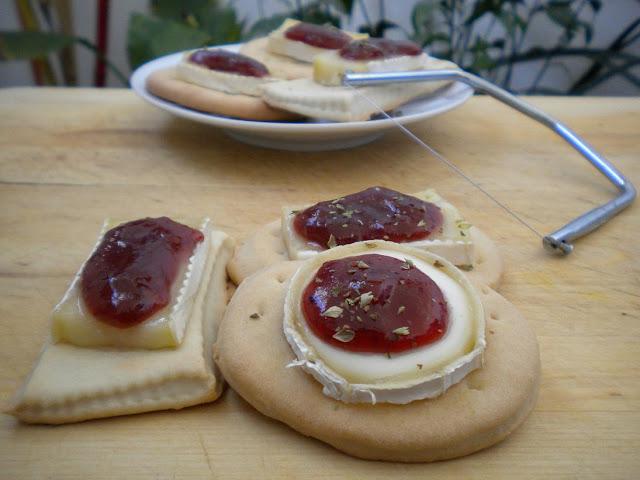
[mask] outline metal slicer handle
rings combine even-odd
[[[573,249],[572,241],[594,230],[632,203],[636,196],[636,190],[632,183],[615,167],[607,160],[601,156],[579,136],[569,128],[540,110],[492,83],[477,76],[462,70],[447,69],[443,70],[378,73],[346,73],[342,84],[354,86],[371,85],[401,82],[443,81],[458,81],[466,84],[497,99],[549,128],[561,137],[585,158],[619,190],[618,196],[612,200],[581,215],[557,230],[543,237],[543,248],[560,255],[568,255]]]

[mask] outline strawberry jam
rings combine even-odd
[[[293,221],[295,231],[306,240],[326,248],[365,240],[382,239],[400,243],[428,238],[432,233],[440,230],[443,223],[443,217],[440,209],[436,205],[402,193],[382,187],[373,187],[363,191],[330,201],[321,202],[297,213]]]
[[[370,41],[384,52],[386,58],[398,56],[416,56],[423,53],[422,49],[416,44],[412,42],[404,40],[392,40],[384,38],[377,39],[371,39]]]
[[[440,289],[434,281],[409,261],[378,254],[367,254],[339,259],[324,263],[304,291],[302,298],[302,310],[307,323],[314,334],[324,341],[342,349],[359,352],[384,353],[401,352],[435,342],[445,335],[448,324],[447,304]]]
[[[351,37],[337,28],[330,26],[322,26],[304,22],[300,22],[285,31],[284,36],[290,40],[302,42],[309,45],[320,48],[333,50],[340,49],[351,41]]]
[[[339,54],[341,57],[349,60],[364,61],[376,60],[385,58],[385,54],[383,50],[368,40],[364,40],[360,41],[355,41],[350,43],[341,49],[340,49]]]
[[[264,77],[269,75],[268,69],[261,63],[247,56],[232,52],[220,49],[209,50],[203,49],[190,54],[189,61],[207,68],[213,70],[253,77]]]
[[[203,234],[199,231],[178,223],[166,217],[137,220],[120,225],[108,231],[95,251],[85,265],[81,275],[81,293],[85,304],[91,314],[97,319],[107,324],[121,328],[132,327],[144,321],[169,304],[172,298],[172,287],[177,276],[196,247],[204,238]]]
[[[410,41],[398,41],[387,39],[366,39],[352,42],[340,49],[339,53],[341,57],[348,60],[363,61],[368,61],[401,56],[416,56],[423,53],[419,46]]]

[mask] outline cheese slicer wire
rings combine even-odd
[[[482,78],[462,70],[441,70],[377,73],[345,73],[342,84],[352,87],[400,82],[443,81],[458,81],[470,86],[477,91],[485,93],[513,108],[549,128],[562,138],[588,161],[618,189],[618,196],[604,204],[586,212],[555,231],[543,237],[543,245],[545,249],[559,255],[568,255],[574,248],[572,241],[589,233],[599,227],[633,202],[636,196],[636,190],[632,183],[614,166],[606,159],[599,154],[585,141],[567,126],[538,109],[492,83]]]

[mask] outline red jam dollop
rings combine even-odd
[[[81,293],[85,304],[91,314],[97,319],[107,324],[120,328],[132,327],[144,321],[169,304],[172,296],[172,287],[181,268],[192,254],[197,244],[203,241],[204,237],[200,231],[178,223],[166,217],[137,220],[120,225],[108,231],[95,251],[86,263],[81,275]]]
[[[372,187],[363,191],[330,201],[321,202],[297,213],[293,221],[295,232],[306,240],[324,247],[349,244],[359,241],[381,239],[400,243],[424,239],[442,227],[443,217],[440,208],[432,203],[382,187]]]
[[[330,26],[322,26],[304,22],[300,22],[286,30],[284,34],[287,39],[295,41],[299,41],[315,47],[334,50],[339,49],[346,45],[351,41],[351,37],[337,28]]]
[[[209,50],[203,49],[192,53],[189,57],[189,61],[207,68],[213,70],[253,77],[264,77],[269,75],[268,69],[261,63],[247,56],[232,52],[220,49]]]
[[[394,40],[383,38],[377,39],[370,39],[376,46],[382,50],[387,58],[397,56],[417,56],[423,53],[422,49],[416,44],[410,41],[402,40]]]
[[[363,40],[361,41],[355,41],[350,43],[341,49],[340,48],[339,55],[348,60],[363,61],[367,61],[381,59],[385,58],[385,54],[383,50],[368,40]]]
[[[419,46],[412,42],[408,41],[399,41],[387,39],[366,39],[352,42],[340,49],[339,53],[341,57],[349,60],[362,61],[368,61],[401,56],[416,56],[423,53]]]
[[[404,351],[433,343],[445,335],[448,324],[447,304],[439,287],[433,280],[409,261],[378,254],[366,254],[339,259],[324,263],[304,291],[302,298],[302,310],[307,323],[314,334],[324,341],[339,348],[351,351],[375,353],[391,353]]]

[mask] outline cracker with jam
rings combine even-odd
[[[166,409],[177,409],[214,400],[221,394],[223,381],[212,359],[212,347],[226,304],[226,266],[235,245],[230,237],[213,227],[208,219],[182,224],[166,217],[142,219],[121,224],[107,221],[94,250],[73,280],[63,298],[53,311],[51,335],[30,375],[14,399],[11,413],[22,421],[30,423],[65,423],[97,418]]]
[[[382,187],[373,187],[339,198],[323,201],[311,206],[283,206],[281,219],[261,227],[247,238],[237,251],[229,265],[229,275],[237,285],[250,275],[267,266],[281,261],[306,259],[337,246],[368,240],[387,240],[426,250],[444,257],[461,269],[476,282],[493,287],[498,286],[503,270],[503,262],[498,248],[488,236],[465,219],[456,208],[431,189],[411,195]]]

